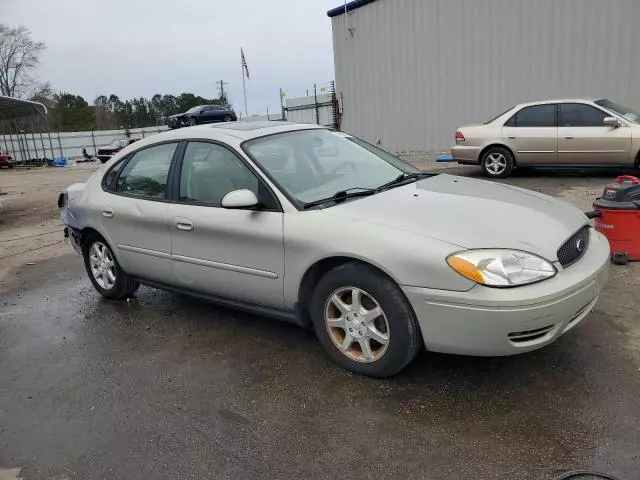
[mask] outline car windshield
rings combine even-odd
[[[199,111],[202,107],[203,106],[195,106],[185,112],[186,113],[194,113]]]
[[[606,99],[602,99],[595,102],[598,105],[602,107],[612,111],[629,121],[636,123],[640,123],[640,113],[637,112],[627,107],[618,104],[610,100]]]
[[[338,192],[374,189],[393,181],[400,176],[420,173],[420,171],[396,157],[380,149],[361,140],[346,134],[322,129],[289,132],[258,138],[244,143],[243,148],[266,172],[296,204],[302,205],[332,197]]]
[[[109,146],[114,147],[121,147],[123,142],[121,139],[117,139],[110,142]]]

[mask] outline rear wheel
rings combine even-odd
[[[95,288],[103,297],[111,299],[124,299],[131,296],[139,288],[139,284],[123,271],[118,262],[113,252],[104,239],[99,235],[95,234],[91,234],[84,243],[83,248],[83,255],[86,269],[90,279]]]
[[[492,147],[484,153],[481,162],[482,168],[486,176],[493,178],[503,178],[508,176],[512,171],[514,167],[514,163],[512,155],[507,149],[499,147]]]
[[[348,369],[361,374],[378,377],[391,376],[403,369],[415,356],[419,350],[421,342],[417,321],[411,307],[399,288],[392,280],[370,267],[354,262],[337,267],[326,274],[319,282],[313,295],[310,310],[316,333],[322,345],[333,360]]]
[[[232,118],[231,117],[230,115],[225,115],[223,120],[225,121],[223,122],[230,122]]]

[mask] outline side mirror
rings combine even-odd
[[[229,192],[222,198],[222,204],[223,208],[234,209],[254,207],[258,205],[258,199],[253,191],[246,189],[240,189]]]
[[[603,124],[606,126],[613,127],[611,128],[616,128],[620,126],[620,124],[619,120],[614,117],[605,117],[603,120]]]

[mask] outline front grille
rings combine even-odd
[[[590,235],[589,226],[584,226],[561,246],[557,253],[560,264],[565,268],[571,265],[581,258],[586,252],[589,246],[589,239]]]

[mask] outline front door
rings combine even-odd
[[[171,253],[171,238],[167,218],[168,211],[167,194],[167,179],[177,143],[165,143],[139,150],[121,165],[114,166],[114,172],[118,169],[117,177],[108,181],[104,191],[97,196],[96,212],[103,231],[116,254],[123,268],[127,273],[152,280],[167,282],[172,278]]]
[[[612,127],[603,124],[604,120],[609,114],[593,106],[579,103],[563,103],[559,105],[558,140],[558,159],[561,164],[592,164],[631,165],[634,159],[630,159],[631,135],[630,128],[626,126]]]
[[[284,261],[283,226],[283,216],[274,203],[265,202],[260,209],[226,209],[221,206],[222,198],[231,191],[241,189],[250,189],[260,198],[264,198],[263,186],[255,174],[231,149],[219,144],[200,141],[188,142],[179,170],[179,194],[176,202],[170,205],[168,215],[172,240],[172,257],[174,276],[178,286],[212,295],[224,297],[275,308],[284,308],[283,289]]]
[[[543,104],[524,107],[506,122],[502,129],[502,140],[515,154],[518,166],[542,164],[554,164],[557,160],[557,133],[555,104]]]

